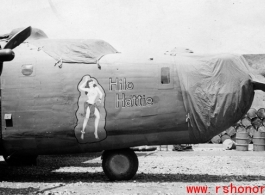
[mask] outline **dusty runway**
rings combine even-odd
[[[38,156],[38,166],[26,167],[10,167],[4,162],[2,157],[0,157],[0,194],[95,194],[196,194],[258,194],[265,193],[265,152],[259,152],[249,151],[245,152],[235,151],[224,151],[220,145],[213,148],[212,145],[193,145],[193,151],[178,152],[168,151],[142,152],[138,152],[139,164],[139,169],[136,176],[131,181],[113,182],[108,181],[101,168],[101,162],[100,153],[62,156]],[[198,190],[207,190],[195,193],[194,188]],[[247,192],[246,190],[252,190]]]

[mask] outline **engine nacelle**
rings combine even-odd
[[[15,55],[15,53],[10,49],[2,49],[4,50],[0,50],[0,61],[4,62],[5,61],[10,61],[14,59]]]

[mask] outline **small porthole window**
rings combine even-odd
[[[162,67],[161,70],[161,84],[169,84],[170,82],[170,68],[168,67]]]
[[[26,65],[22,65],[22,74],[25,76],[30,76],[33,72],[33,65],[27,64]]]

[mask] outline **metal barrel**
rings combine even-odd
[[[245,127],[247,127],[252,125],[251,120],[250,118],[246,117],[244,117],[241,121],[242,125]]]
[[[257,116],[262,119],[264,119],[265,117],[265,108],[260,108],[257,112]]]
[[[236,150],[239,151],[248,151],[249,142],[250,138],[249,140],[249,136],[248,132],[237,132],[236,135]]]
[[[223,143],[223,147],[227,150],[235,149],[236,147],[235,142],[234,141],[230,139],[226,139]]]
[[[252,119],[253,118],[257,117],[257,110],[254,108],[250,108],[248,112],[247,113],[248,118]]]
[[[252,126],[256,127],[254,128],[257,129],[263,124],[263,121],[257,117],[253,118],[252,117],[251,122]]]
[[[236,132],[247,132],[246,128],[243,126],[239,126],[236,128]]]
[[[211,139],[211,142],[214,144],[219,144],[221,142],[221,138],[220,135],[217,135],[215,136]]]
[[[232,138],[228,135],[226,134],[224,135],[223,136],[222,134],[221,139],[222,144],[225,140],[230,139]]]
[[[255,131],[253,135],[253,151],[265,151],[265,132]]]
[[[230,127],[226,130],[226,134],[230,136],[230,137],[236,134],[236,128],[232,126]]]

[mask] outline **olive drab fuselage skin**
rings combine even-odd
[[[1,79],[1,113],[2,117],[1,130],[1,151],[10,154],[55,154],[89,152],[116,149],[144,145],[164,145],[182,143],[192,143],[190,136],[186,112],[175,66],[174,56],[163,56],[152,59],[148,58],[133,58],[119,53],[115,54],[109,54],[101,58],[98,64],[66,63],[60,63],[37,48],[27,44],[22,44],[15,49],[16,56],[13,61],[4,63]],[[98,93],[94,105],[86,105],[92,93]],[[88,79],[93,80],[95,85],[89,88],[85,83]],[[82,139],[81,132],[82,128],[86,129]],[[90,117],[85,113],[90,112],[94,112]],[[94,136],[97,127],[98,139]],[[100,117],[95,117],[97,110]],[[88,93],[84,93],[83,85],[85,89]],[[88,122],[84,123],[86,117]],[[211,139],[210,136],[204,139]]]

